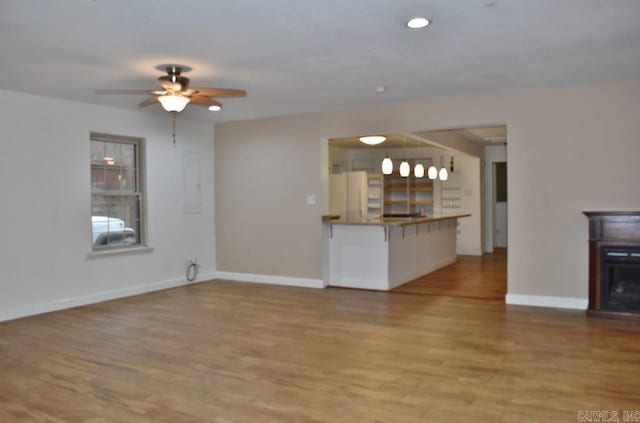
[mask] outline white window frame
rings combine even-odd
[[[96,192],[93,188],[93,182],[90,170],[90,215],[92,215],[94,194],[98,194],[104,196],[114,195],[115,196],[129,196],[137,198],[139,202],[139,233],[138,238],[139,242],[131,245],[117,245],[97,246],[93,245],[93,237],[92,230],[90,241],[93,253],[126,251],[131,250],[148,249],[147,238],[146,186],[145,149],[145,139],[143,138],[94,132],[90,132],[90,141],[117,143],[133,145],[135,149],[135,178],[136,182],[135,191],[131,193],[115,192],[111,193],[103,191]],[[92,222],[89,223],[92,228]]]

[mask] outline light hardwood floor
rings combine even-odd
[[[507,250],[503,248],[496,248],[494,253],[480,256],[458,256],[457,262],[397,287],[392,291],[415,294],[440,295],[459,297],[488,299],[504,301],[507,289],[506,271],[507,267]]]
[[[640,325],[635,322],[587,319],[583,312],[507,306],[497,301],[337,289],[318,290],[216,281],[204,283],[0,324],[0,421],[143,422],[374,422],[496,422],[575,422],[577,410],[615,410],[640,409]]]

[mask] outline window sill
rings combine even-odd
[[[111,256],[123,255],[143,253],[150,253],[154,251],[154,247],[144,246],[138,246],[140,247],[122,248],[118,248],[93,251],[87,254],[87,258],[91,259],[92,258]]]

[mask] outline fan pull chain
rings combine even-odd
[[[176,124],[177,112],[173,112],[173,118],[172,122],[173,130],[172,137],[173,135],[173,144],[175,147],[176,143]]]

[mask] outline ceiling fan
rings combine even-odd
[[[95,90],[95,94],[145,94],[152,95],[137,106],[141,107],[145,107],[159,102],[165,111],[178,113],[182,112],[188,104],[192,103],[199,106],[206,107],[213,111],[221,110],[222,104],[211,97],[245,97],[247,93],[243,90],[207,87],[189,88],[189,78],[182,76],[182,73],[191,71],[190,67],[182,65],[158,65],[155,69],[166,71],[167,75],[161,76],[157,80],[162,89],[158,90]]]

